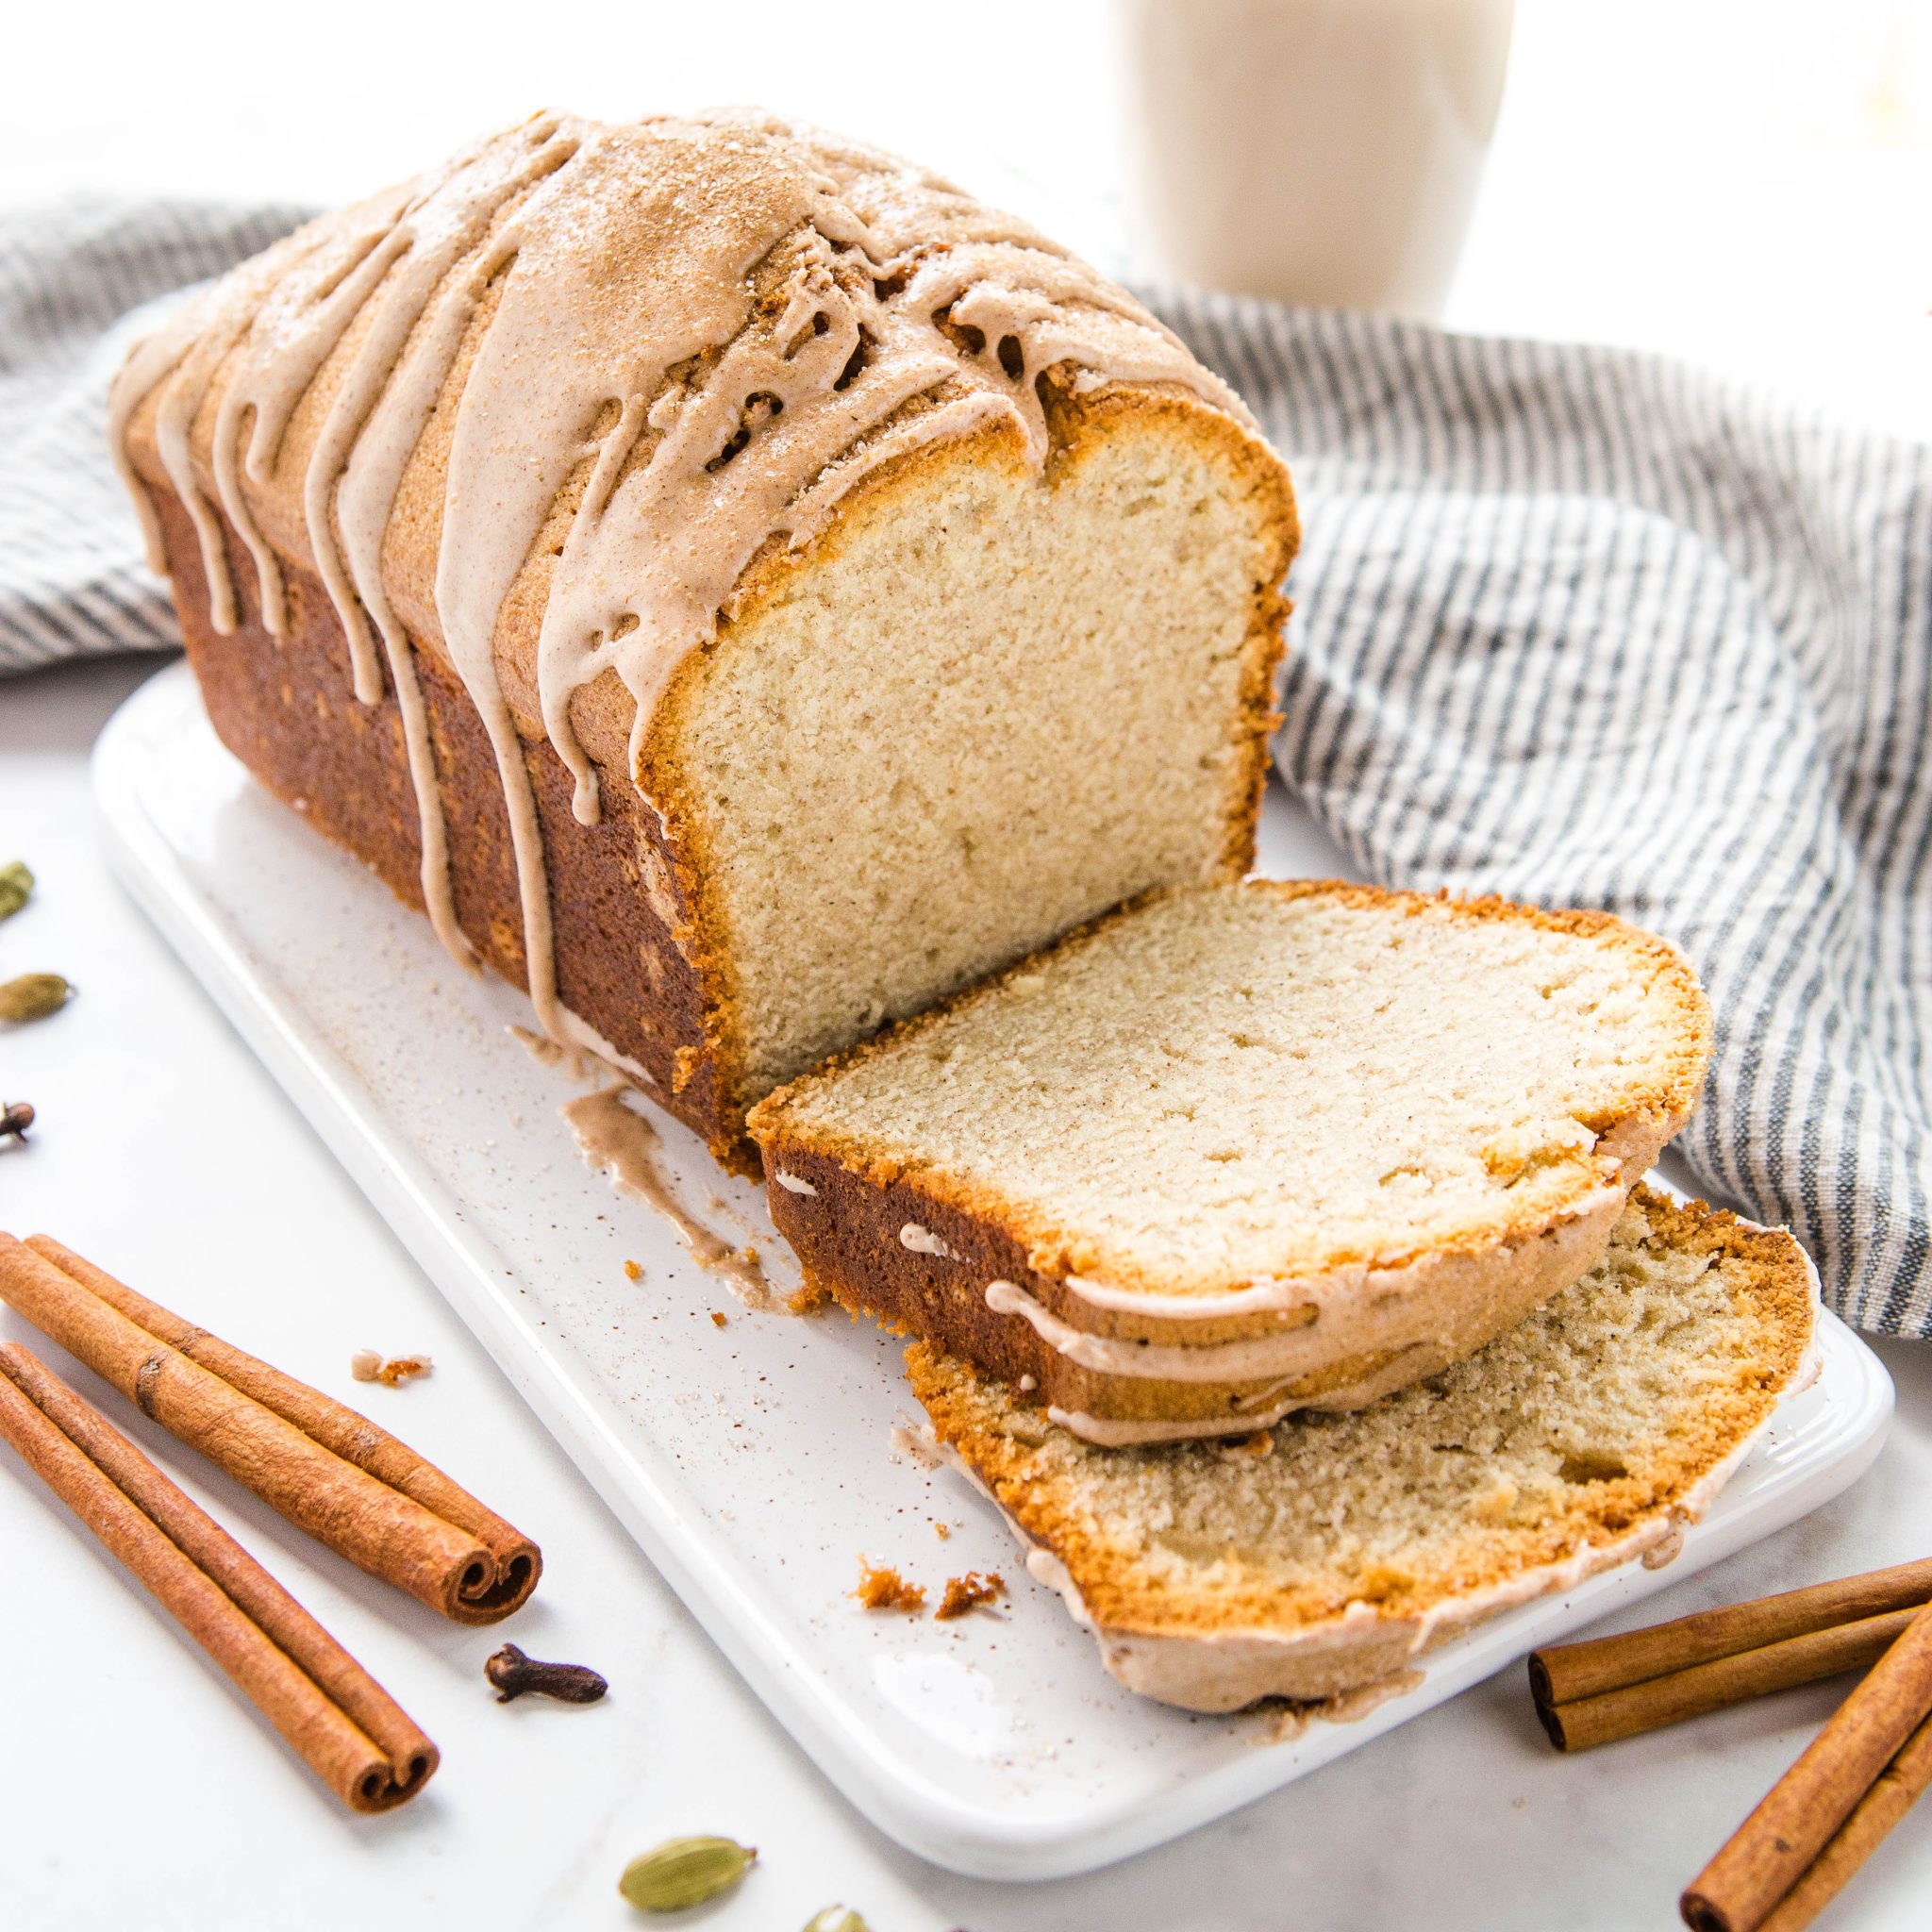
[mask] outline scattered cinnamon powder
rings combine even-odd
[[[713,1311],[709,1317],[714,1326],[722,1329],[727,1325],[727,1318],[723,1312]]]
[[[432,1372],[432,1360],[428,1356],[417,1354],[387,1358],[375,1351],[363,1348],[351,1357],[350,1370],[353,1379],[363,1382],[378,1382],[392,1388],[407,1379],[426,1375]]]
[[[853,1593],[866,1609],[915,1612],[923,1607],[925,1598],[923,1587],[907,1582],[894,1569],[872,1565],[862,1557],[859,1588]]]
[[[627,1278],[634,1282],[640,1280],[644,1273],[641,1264],[635,1260],[626,1258],[624,1262],[624,1271]]]
[[[934,1613],[938,1620],[949,1620],[959,1617],[1006,1594],[1003,1577],[997,1573],[968,1572],[964,1575],[947,1579],[942,1601]]]

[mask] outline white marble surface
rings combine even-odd
[[[195,1280],[193,1309],[216,1327],[242,1314],[267,1355],[426,1347],[438,1374],[396,1398],[408,1436],[543,1541],[547,1581],[515,1633],[531,1652],[591,1660],[619,1685],[601,1709],[494,1706],[475,1672],[493,1639],[455,1630],[344,1568],[107,1398],[114,1414],[406,1699],[446,1753],[425,1799],[384,1821],[343,1818],[196,1653],[10,1460],[0,1461],[0,1622],[8,1662],[0,1769],[0,1927],[14,1928],[445,1926],[521,1932],[638,1924],[612,1889],[625,1859],[673,1830],[728,1830],[760,1846],[760,1870],[710,1924],[787,1932],[835,1897],[861,1907],[875,1932],[1245,1932],[1424,1926],[1463,1932],[1669,1924],[1676,1891],[1806,1740],[1834,1696],[1814,1689],[1570,1762],[1548,1751],[1514,1676],[1486,1686],[1220,1825],[1105,1874],[1020,1891],[944,1876],[894,1848],[836,1796],[748,1694],[106,871],[87,789],[86,752],[108,711],[148,667],[112,664],[0,685],[0,858],[28,857],[42,883],[30,912],[0,928],[0,971],[65,970],[84,992],[58,1020],[0,1038],[0,1090],[33,1098],[43,1117],[30,1152],[0,1151],[0,1224],[108,1246],[136,1281]],[[72,187],[338,198],[546,98],[600,111],[759,98],[921,153],[1110,260],[1131,258],[1112,180],[1109,86],[1094,2],[935,10],[865,0],[833,11],[741,3],[726,32],[691,30],[724,10],[591,0],[561,12],[480,0],[459,12],[340,0],[323,14],[220,0],[173,9],[107,0],[8,20],[8,110],[0,120],[0,203]],[[1931,431],[1923,0],[1847,0],[1828,12],[1779,0],[1524,0],[1510,92],[1451,321],[1468,326],[1629,342],[1737,369],[1889,426]],[[1893,1437],[1869,1477],[1816,1517],[1645,1607],[1661,1615],[1932,1551],[1932,1349],[1881,1343],[1900,1394]],[[1893,1834],[1826,1923],[1865,1932],[1921,1929],[1932,1915],[1932,1807]],[[1883,49],[1899,21],[1912,35],[1903,65]]]
[[[980,0],[972,8],[858,0],[829,9],[774,0],[577,0],[558,13],[518,0],[471,0],[459,10],[383,0],[332,0],[325,9],[271,8],[255,0],[95,0],[9,10],[4,70],[37,81],[9,90],[0,123],[0,203],[68,190],[339,201],[407,174],[544,103],[611,116],[733,101],[765,104],[917,156],[1110,266],[1138,266],[1133,224],[1118,191],[1123,139],[1107,0]],[[1878,425],[1932,435],[1932,262],[1923,215],[1932,197],[1932,0],[1517,0],[1516,36],[1495,142],[1446,320],[1458,328],[1610,342],[1664,351],[1774,385]]]

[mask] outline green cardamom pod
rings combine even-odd
[[[647,1911],[663,1912],[685,1909],[716,1897],[737,1886],[756,1858],[756,1851],[721,1836],[691,1836],[670,1839],[629,1863],[620,1880],[619,1890],[631,1905]]]
[[[871,1932],[866,1923],[858,1912],[842,1905],[832,1905],[822,1909],[808,1922],[802,1932]]]
[[[0,921],[9,917],[25,906],[35,883],[33,874],[24,862],[16,860],[0,867]]]
[[[18,976],[0,985],[0,1022],[18,1024],[42,1019],[58,1010],[74,991],[70,983],[58,974],[35,973]]]

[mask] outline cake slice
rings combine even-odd
[[[1029,1548],[1028,1565],[1094,1633],[1107,1669],[1132,1690],[1197,1710],[1234,1710],[1267,1696],[1319,1702],[1402,1683],[1411,1658],[1485,1617],[1635,1557],[1667,1561],[1681,1525],[1702,1516],[1775,1406],[1812,1374],[1816,1278],[1791,1237],[1639,1188],[1621,1217],[1606,1257],[1589,1274],[1471,1358],[1350,1415],[1307,1413],[1239,1444],[1193,1442],[1109,1452],[1081,1441],[1000,1383],[921,1343],[908,1353],[911,1382],[941,1442],[997,1502]]]
[[[1175,891],[1141,902],[770,1095],[749,1117],[765,1161],[772,1214],[815,1286],[1008,1381],[1085,1439],[1108,1444],[1252,1431],[1300,1407],[1354,1407],[1471,1354],[1601,1257],[1627,1191],[1690,1112],[1708,1056],[1708,1011],[1689,967],[1669,944],[1601,914],[1540,912],[1497,900],[1457,902],[1346,885],[1252,883]]]

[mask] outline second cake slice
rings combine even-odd
[[[1159,895],[1101,921],[1016,968],[778,1091],[753,1112],[775,1224],[800,1255],[810,1284],[1001,1376],[1088,1441],[1115,1443],[1249,1430],[1301,1407],[1353,1407],[1465,1357],[1596,1262],[1629,1191],[1691,1110],[1708,1056],[1709,1014],[1691,973],[1674,947],[1610,918],[1318,884],[1253,883]]]

